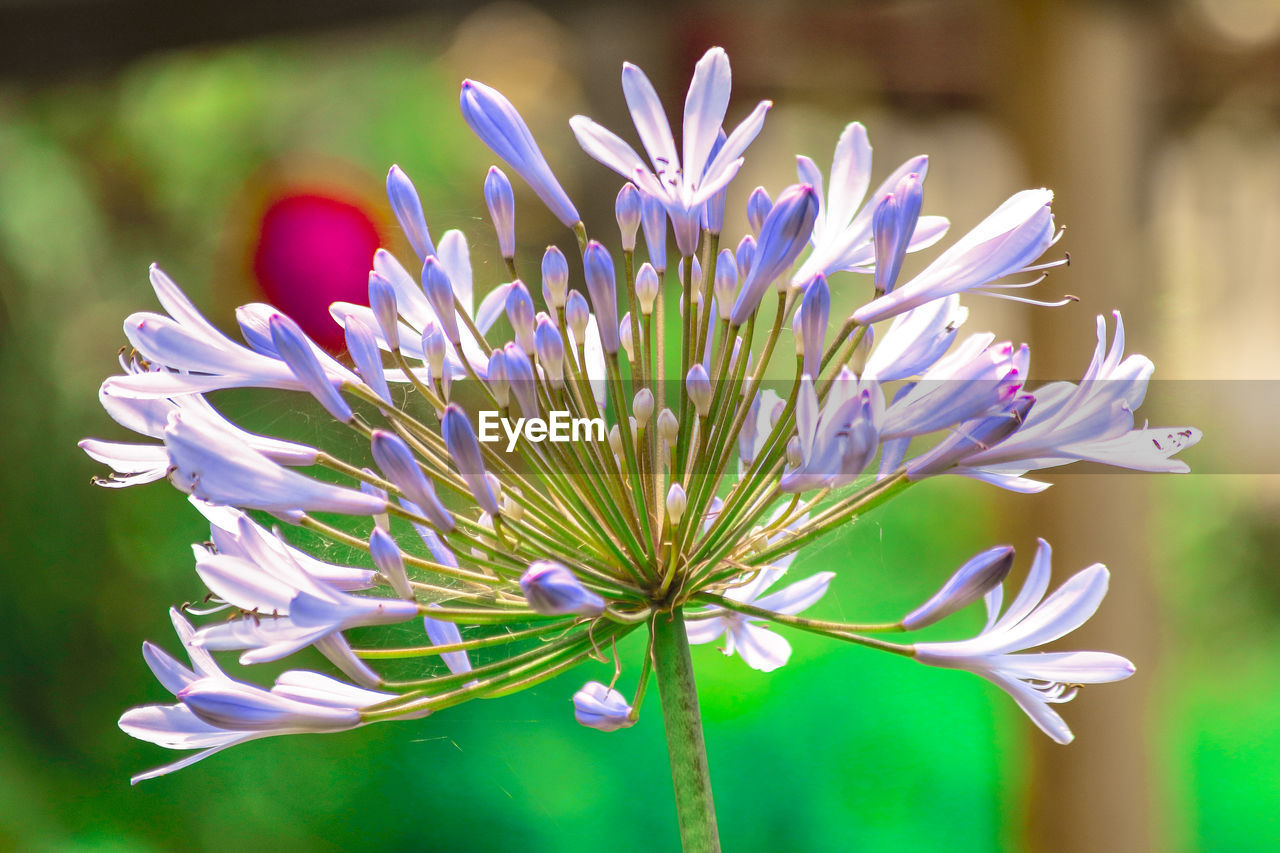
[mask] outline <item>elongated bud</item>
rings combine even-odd
[[[464,119],[480,139],[524,179],[557,218],[567,227],[571,227],[581,219],[578,212],[554,176],[526,124],[509,100],[496,90],[484,84],[470,80],[463,80],[460,103]]]
[[[445,362],[447,350],[447,342],[442,331],[434,321],[428,321],[423,332],[422,346],[426,361],[434,378],[443,379],[445,372]]]
[[[647,426],[653,415],[655,405],[654,396],[651,390],[647,388],[642,388],[634,395],[632,410],[638,425],[642,428]]]
[[[615,205],[615,214],[620,233],[621,245],[624,251],[635,251],[637,232],[641,221],[642,209],[640,194],[634,184],[627,182],[623,186],[618,194]]]
[[[381,488],[365,481],[361,481],[359,485],[362,492],[380,501],[385,505],[389,502],[389,497],[387,492]],[[389,516],[384,512],[373,515],[375,526],[385,529],[389,529]],[[377,476],[370,468],[363,468],[362,471],[369,476]],[[215,542],[217,542],[216,536],[218,528],[214,528]]]
[[[786,454],[789,465],[798,468],[803,463],[803,455],[798,437],[793,436],[788,442],[786,448]]]
[[[520,585],[526,599],[532,609],[545,615],[562,615],[575,614],[585,616],[597,616],[605,610],[605,602],[601,596],[585,588],[572,572],[563,564],[549,559],[532,562],[520,578]]]
[[[658,415],[657,424],[659,436],[670,446],[674,446],[678,439],[679,428],[678,424],[678,420],[670,408],[663,408]]]
[[[526,417],[537,417],[538,411],[535,377],[528,355],[518,344],[511,342],[504,347],[507,378],[511,392],[516,398],[522,414]]]
[[[268,322],[272,342],[276,350],[295,377],[321,404],[336,419],[342,422],[351,420],[353,412],[340,394],[340,383],[327,376],[307,337],[293,320],[282,314],[273,314]]]
[[[514,196],[510,182],[501,170],[494,166],[487,173],[484,183],[484,193],[486,205],[495,228],[501,256],[508,261],[514,258],[515,245],[514,222]]]
[[[379,571],[392,587],[398,596],[406,600],[414,600],[414,594],[407,575],[401,551],[393,537],[383,528],[375,527],[370,537],[369,545],[372,561]]]
[[[487,384],[498,405],[505,408],[509,401],[509,386],[506,367],[506,359],[504,351],[500,349],[494,349],[490,357],[486,377]]]
[[[650,263],[646,262],[639,269],[636,275],[636,293],[642,315],[648,318],[652,313],[660,285],[660,280],[657,271]]]
[[[736,297],[737,285],[737,264],[733,251],[726,249],[722,249],[717,258],[713,288],[719,319],[727,320]]]
[[[703,279],[703,273],[701,264],[697,257],[693,257],[692,262],[691,283],[693,300],[696,305],[701,302],[701,287]],[[684,267],[686,261],[682,258],[678,263],[678,268],[677,272],[681,282],[684,281],[685,272]]]
[[[704,367],[699,363],[695,363],[686,374],[685,387],[690,401],[694,406],[699,417],[706,417],[709,411],[712,400],[712,390],[709,377]]]
[[[866,327],[861,338],[855,346],[854,350],[850,357],[849,366],[854,373],[860,376],[865,371],[868,359],[874,347],[875,335],[873,327]]]
[[[302,701],[251,685],[225,678],[203,677],[190,682],[176,694],[178,700],[200,720],[219,729],[242,732],[252,731],[311,732],[341,731],[360,725],[360,712],[354,707],[340,707],[330,703]]]
[[[914,459],[907,465],[906,477],[913,481],[944,473],[951,468],[962,463],[968,457],[994,446],[1015,432],[1025,421],[1034,401],[1032,395],[1024,395],[1015,398],[1006,410],[990,416],[961,423],[956,427],[941,441],[923,455]]]
[[[545,250],[541,266],[543,295],[546,302],[551,308],[556,309],[564,306],[567,298],[567,287],[569,272],[568,263],[562,251],[558,247],[551,245]]]
[[[757,244],[756,240],[750,235],[745,235],[737,246],[735,254],[738,270],[739,279],[745,279],[749,274],[755,255]]]
[[[890,195],[883,198],[873,212],[873,244],[875,255],[874,289],[878,297],[893,289],[919,218],[922,201],[922,184],[918,173],[910,173],[899,182]]]
[[[543,318],[538,323],[535,335],[537,353],[539,362],[546,374],[550,385],[554,388],[564,387],[564,373],[563,369],[565,353],[563,340],[557,328],[548,319]]]
[[[667,267],[667,250],[666,246],[667,224],[667,212],[658,199],[641,192],[642,225],[650,263],[660,272],[665,271]]]
[[[422,284],[428,300],[436,313],[444,333],[449,342],[457,344],[460,339],[457,320],[454,293],[451,280],[443,267],[433,255],[427,258],[422,268]]]
[[[380,329],[391,350],[396,350],[400,348],[399,326],[397,301],[394,289],[390,282],[377,272],[370,272],[368,292],[369,304]]]
[[[585,298],[578,290],[572,290],[569,294],[566,304],[566,322],[573,333],[575,341],[580,347],[585,340],[585,333],[590,317],[590,311]]]
[[[589,241],[584,253],[584,269],[587,286],[599,329],[602,345],[606,353],[614,354],[618,351],[620,344],[618,333],[617,298],[614,266],[608,251],[597,241]]]
[[[607,439],[612,453],[616,456],[621,456],[623,452],[623,442],[619,424],[614,424],[609,431]]]
[[[807,246],[818,211],[817,195],[813,187],[807,184],[791,186],[781,194],[763,223],[759,243],[731,315],[731,325],[740,326],[756,311],[763,296],[769,285],[780,278]]]
[[[619,340],[620,346],[627,356],[628,360],[635,361],[633,334],[631,326],[631,316],[629,311],[619,322]]]
[[[362,380],[371,388],[378,397],[388,404],[393,403],[382,362],[382,355],[373,332],[363,320],[353,315],[346,315],[344,322],[344,333],[348,351]]]
[[[516,342],[527,352],[534,351],[535,310],[529,291],[522,281],[518,279],[513,282],[507,296],[505,305],[508,318],[515,334]]]
[[[445,409],[441,425],[441,431],[454,466],[471,491],[480,509],[492,516],[499,515],[499,505],[486,477],[486,472],[477,438],[466,414],[458,404],[449,404]]]
[[[432,645],[436,646],[457,644],[462,642],[461,630],[454,623],[425,616],[423,620],[425,630]],[[456,674],[469,672],[473,669],[467,652],[463,650],[454,652],[445,652],[440,654],[440,658],[447,666],[451,674]],[[431,603],[428,608],[440,607],[437,603]]]
[[[589,682],[573,696],[575,719],[582,725],[605,732],[611,732],[632,726],[636,721],[631,717],[632,709],[622,694],[598,682]]]
[[[923,604],[904,617],[901,623],[906,630],[916,630],[935,623],[974,602],[1003,582],[1012,567],[1015,550],[1010,546],[997,546],[976,555],[959,568],[939,591]]]
[[[773,205],[772,200],[764,187],[758,186],[750,195],[747,202],[747,215],[750,226],[754,235],[759,237],[764,222]]]
[[[830,308],[830,296],[825,277],[819,275],[808,286],[795,319],[794,328],[797,354],[803,358],[803,373],[812,376],[817,376],[824,348]]]
[[[408,177],[397,165],[393,165],[389,171],[386,184],[387,194],[394,213],[399,224],[420,260],[435,254],[436,250],[429,233],[420,199],[414,186]]]
[[[399,436],[384,430],[374,430],[371,437],[371,449],[374,459],[384,476],[396,485],[409,500],[418,506],[436,528],[446,533],[454,528],[454,521],[437,497],[432,483],[422,472],[412,452]]]
[[[674,524],[679,522],[687,507],[687,495],[680,483],[673,483],[667,493],[665,505],[669,519]]]

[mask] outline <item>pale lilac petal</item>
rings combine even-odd
[[[626,102],[637,131],[653,165],[655,173],[674,172],[680,165],[671,129],[662,105],[651,83],[641,69],[630,63],[624,63],[622,74],[622,85]]]
[[[683,164],[687,179],[695,182],[706,170],[709,158],[727,111],[731,87],[731,72],[728,57],[723,48],[713,47],[696,64],[684,107],[683,134]]]
[[[770,672],[784,665],[790,657],[791,648],[787,640],[778,634],[766,628],[744,622],[732,632],[735,643],[735,649],[749,667],[762,672]]]
[[[755,601],[755,606],[783,614],[794,615],[810,607],[824,596],[831,581],[835,576],[835,572],[819,572],[803,580],[794,583],[778,591]]]

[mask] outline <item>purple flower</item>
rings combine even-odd
[[[464,79],[460,97],[460,105],[465,121],[478,137],[524,179],[557,218],[567,227],[571,227],[581,219],[578,212],[556,179],[523,119],[513,105],[498,91],[482,83]]]
[[[1014,601],[1001,616],[1002,587],[997,586],[986,594],[988,617],[986,627],[973,639],[947,642],[917,643],[914,647],[916,660],[927,665],[969,670],[995,683],[1009,694],[1038,727],[1058,743],[1069,743],[1074,737],[1052,705],[1071,700],[1081,685],[1121,681],[1134,673],[1134,666],[1124,657],[1104,652],[1049,652],[1018,654],[1023,650],[1049,643],[1080,627],[1094,614],[1106,593],[1109,579],[1106,567],[1097,563],[1076,574],[1046,599],[1042,598],[1049,584],[1051,548],[1041,539],[1028,578]]]
[[[623,66],[622,81],[624,94],[637,131],[652,164],[652,171],[629,144],[585,116],[574,116],[569,122],[581,146],[589,155],[637,185],[640,190],[661,202],[672,220],[680,253],[688,258],[696,253],[703,205],[731,181],[743,163],[742,154],[759,132],[771,103],[762,101],[747,119],[730,134],[717,154],[712,155],[728,106],[731,83],[729,60],[722,48],[710,49],[697,63],[685,103],[683,127],[683,158],[677,151],[671,129],[652,84],[639,68],[628,63]]]

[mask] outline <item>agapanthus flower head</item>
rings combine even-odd
[[[100,398],[110,417],[143,441],[84,440],[82,448],[114,472],[102,484],[118,487],[169,479],[210,520],[212,541],[193,550],[215,619],[195,628],[174,614],[192,668],[148,644],[143,655],[177,703],[130,710],[120,720],[125,732],[167,747],[203,751],[142,778],[176,769],[233,744],[273,734],[338,731],[382,720],[419,718],[475,698],[506,696],[594,660],[613,667],[612,682],[589,681],[572,699],[578,721],[605,732],[629,727],[639,718],[648,680],[656,678],[669,730],[682,737],[677,765],[697,758],[701,740],[688,644],[716,643],[762,673],[786,664],[792,647],[780,631],[800,630],[979,674],[1003,687],[1057,741],[1070,736],[1051,706],[1072,696],[1076,685],[1125,678],[1132,665],[1108,652],[1023,653],[1076,628],[1096,610],[1108,578],[1101,565],[1084,570],[1047,599],[1048,547],[1042,543],[1025,588],[1001,616],[998,596],[1014,556],[1006,545],[971,558],[929,600],[895,623],[853,623],[822,617],[837,570],[873,571],[879,562],[826,548],[793,578],[796,555],[928,478],[954,473],[1022,492],[1044,487],[1023,474],[1080,459],[1149,471],[1185,470],[1173,454],[1200,439],[1196,429],[1135,427],[1152,363],[1125,350],[1121,323],[1109,348],[1101,317],[1093,360],[1080,383],[1028,384],[1030,349],[982,332],[960,336],[966,292],[1023,286],[1002,279],[1058,264],[1040,258],[1059,236],[1047,189],[1020,192],[904,282],[903,258],[942,238],[948,221],[923,213],[927,158],[908,159],[871,193],[870,144],[856,122],[841,134],[828,178],[802,156],[795,186],[748,192],[733,181],[770,105],[763,101],[728,133],[730,70],[724,50],[711,48],[696,65],[685,103],[680,150],[651,83],[636,66],[623,66],[623,91],[648,161],[620,138],[580,115],[569,122],[587,153],[622,174],[621,188],[605,186],[615,218],[598,227],[582,222],[513,104],[490,86],[462,83],[463,118],[570,230],[563,245],[523,258],[510,182],[496,166],[479,189],[497,234],[497,257],[473,263],[466,235],[450,229],[433,241],[414,185],[394,166],[386,179],[391,206],[416,256],[404,263],[382,248],[370,258],[369,305],[335,302],[329,313],[343,327],[350,357],[334,358],[274,307],[251,303],[235,312],[243,344],[220,332],[158,267],[150,280],[163,311],[130,315],[120,373],[103,382]],[[235,426],[204,395],[258,387],[330,415],[345,443],[320,434],[314,447]],[[269,689],[223,674],[208,650],[235,649],[246,667],[315,647],[346,680],[290,670]],[[899,645],[877,637],[935,625],[983,596],[992,617],[972,640]],[[302,541],[337,544],[359,556],[339,566],[309,554]],[[627,660],[619,642],[634,631],[649,635],[642,660]],[[516,273],[540,265],[541,303]],[[702,792],[679,789],[706,774],[678,775],[679,802],[696,801]],[[668,275],[668,221],[680,256]],[[753,233],[721,233],[743,213]],[[684,815],[709,839],[705,814]],[[832,317],[833,305],[854,302],[851,316]],[[394,631],[394,649],[371,638]],[[648,257],[635,256],[641,229]]]

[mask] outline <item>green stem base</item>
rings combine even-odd
[[[677,608],[669,614],[655,614],[652,624],[653,646],[653,665],[660,696],[669,751],[679,827],[685,853],[718,853],[720,847],[696,688],[682,610]]]

